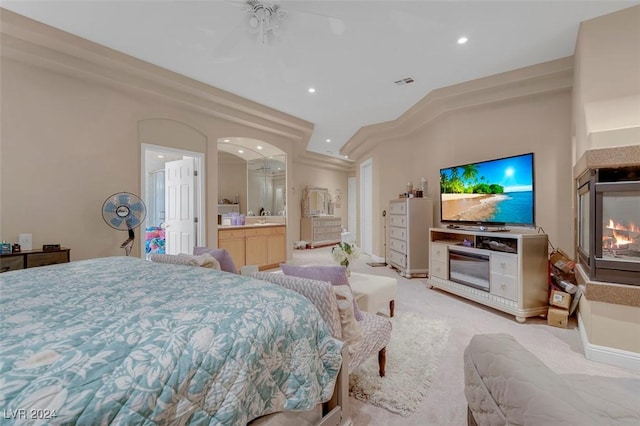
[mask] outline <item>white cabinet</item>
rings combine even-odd
[[[305,217],[301,218],[301,240],[308,242],[314,247],[332,244],[336,244],[341,241],[341,233],[342,229],[341,224],[341,218],[332,216],[315,216],[311,217]]]
[[[432,223],[432,202],[430,198],[406,198],[391,201],[389,207],[387,257],[388,264],[397,269],[401,275],[410,278],[414,276],[426,276],[429,269],[428,230]]]
[[[546,315],[548,307],[548,240],[546,235],[533,231],[503,231],[499,232],[479,231],[468,229],[448,229],[432,228],[429,235],[430,247],[430,275],[427,281],[429,285],[455,294],[513,315],[518,322],[524,322],[528,316]]]

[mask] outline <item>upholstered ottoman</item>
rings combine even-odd
[[[389,310],[389,314],[392,318],[394,314],[394,306],[397,290],[397,278],[372,275],[352,272],[349,278],[349,283],[352,289],[353,294],[360,310],[374,314],[378,312],[385,311],[388,305]]]

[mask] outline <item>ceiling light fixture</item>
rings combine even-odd
[[[223,142],[230,142],[230,139],[224,139]]]
[[[267,45],[270,37],[278,36],[278,31],[286,18],[287,14],[278,4],[271,2],[259,0],[248,0],[246,4],[248,15],[248,24],[251,29],[256,32],[257,38],[257,42],[262,45]]]
[[[162,159],[164,158],[164,155],[157,155],[157,158]]]
[[[460,37],[457,42],[459,44],[464,44],[468,42],[468,38],[463,36],[464,37]]]
[[[344,155],[344,158],[347,159],[350,157],[348,155]]]
[[[316,91],[316,89],[312,87],[311,86],[308,90],[309,93],[315,93]]]
[[[331,139],[326,139],[326,142],[329,143],[331,142]]]
[[[259,150],[262,150],[264,148],[261,146],[257,146],[258,151]]]
[[[243,150],[238,150],[237,152],[241,154],[245,153],[244,152]]]

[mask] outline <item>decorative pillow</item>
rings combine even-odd
[[[351,354],[354,350],[356,345],[360,342],[363,337],[362,330],[359,323],[355,318],[353,308],[353,298],[351,288],[347,285],[334,285],[333,287],[338,307],[342,329],[342,340],[348,344],[348,349]]]
[[[205,267],[206,268],[220,270],[220,264],[214,257],[209,254],[197,255],[199,256],[184,254],[173,255],[167,254],[151,254],[150,261],[158,263],[167,263],[181,265]]]
[[[237,274],[238,272],[232,257],[227,250],[223,248],[215,249],[204,247],[194,247],[193,254],[196,255],[201,255],[207,253],[214,257],[219,263],[222,271],[228,272],[232,273]]]
[[[348,279],[345,266],[338,265],[328,266],[303,266],[284,264],[280,264],[280,268],[285,275],[295,276],[320,281],[329,281],[333,286],[346,285],[351,289]],[[357,321],[362,321],[362,315],[352,295],[354,315]]]

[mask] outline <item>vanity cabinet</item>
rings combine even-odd
[[[230,254],[238,270],[245,265],[245,231],[241,229],[218,230],[218,248],[225,248]]]
[[[332,216],[317,216],[315,217],[305,217],[301,218],[301,239],[310,243],[311,247],[315,247],[340,243],[342,234],[341,218]]]
[[[218,234],[218,244],[219,248],[225,248],[231,255],[238,269],[245,265],[257,265],[260,270],[276,268],[281,263],[286,262],[286,226],[262,226],[258,225],[253,227],[249,226],[227,229],[219,229]]]

